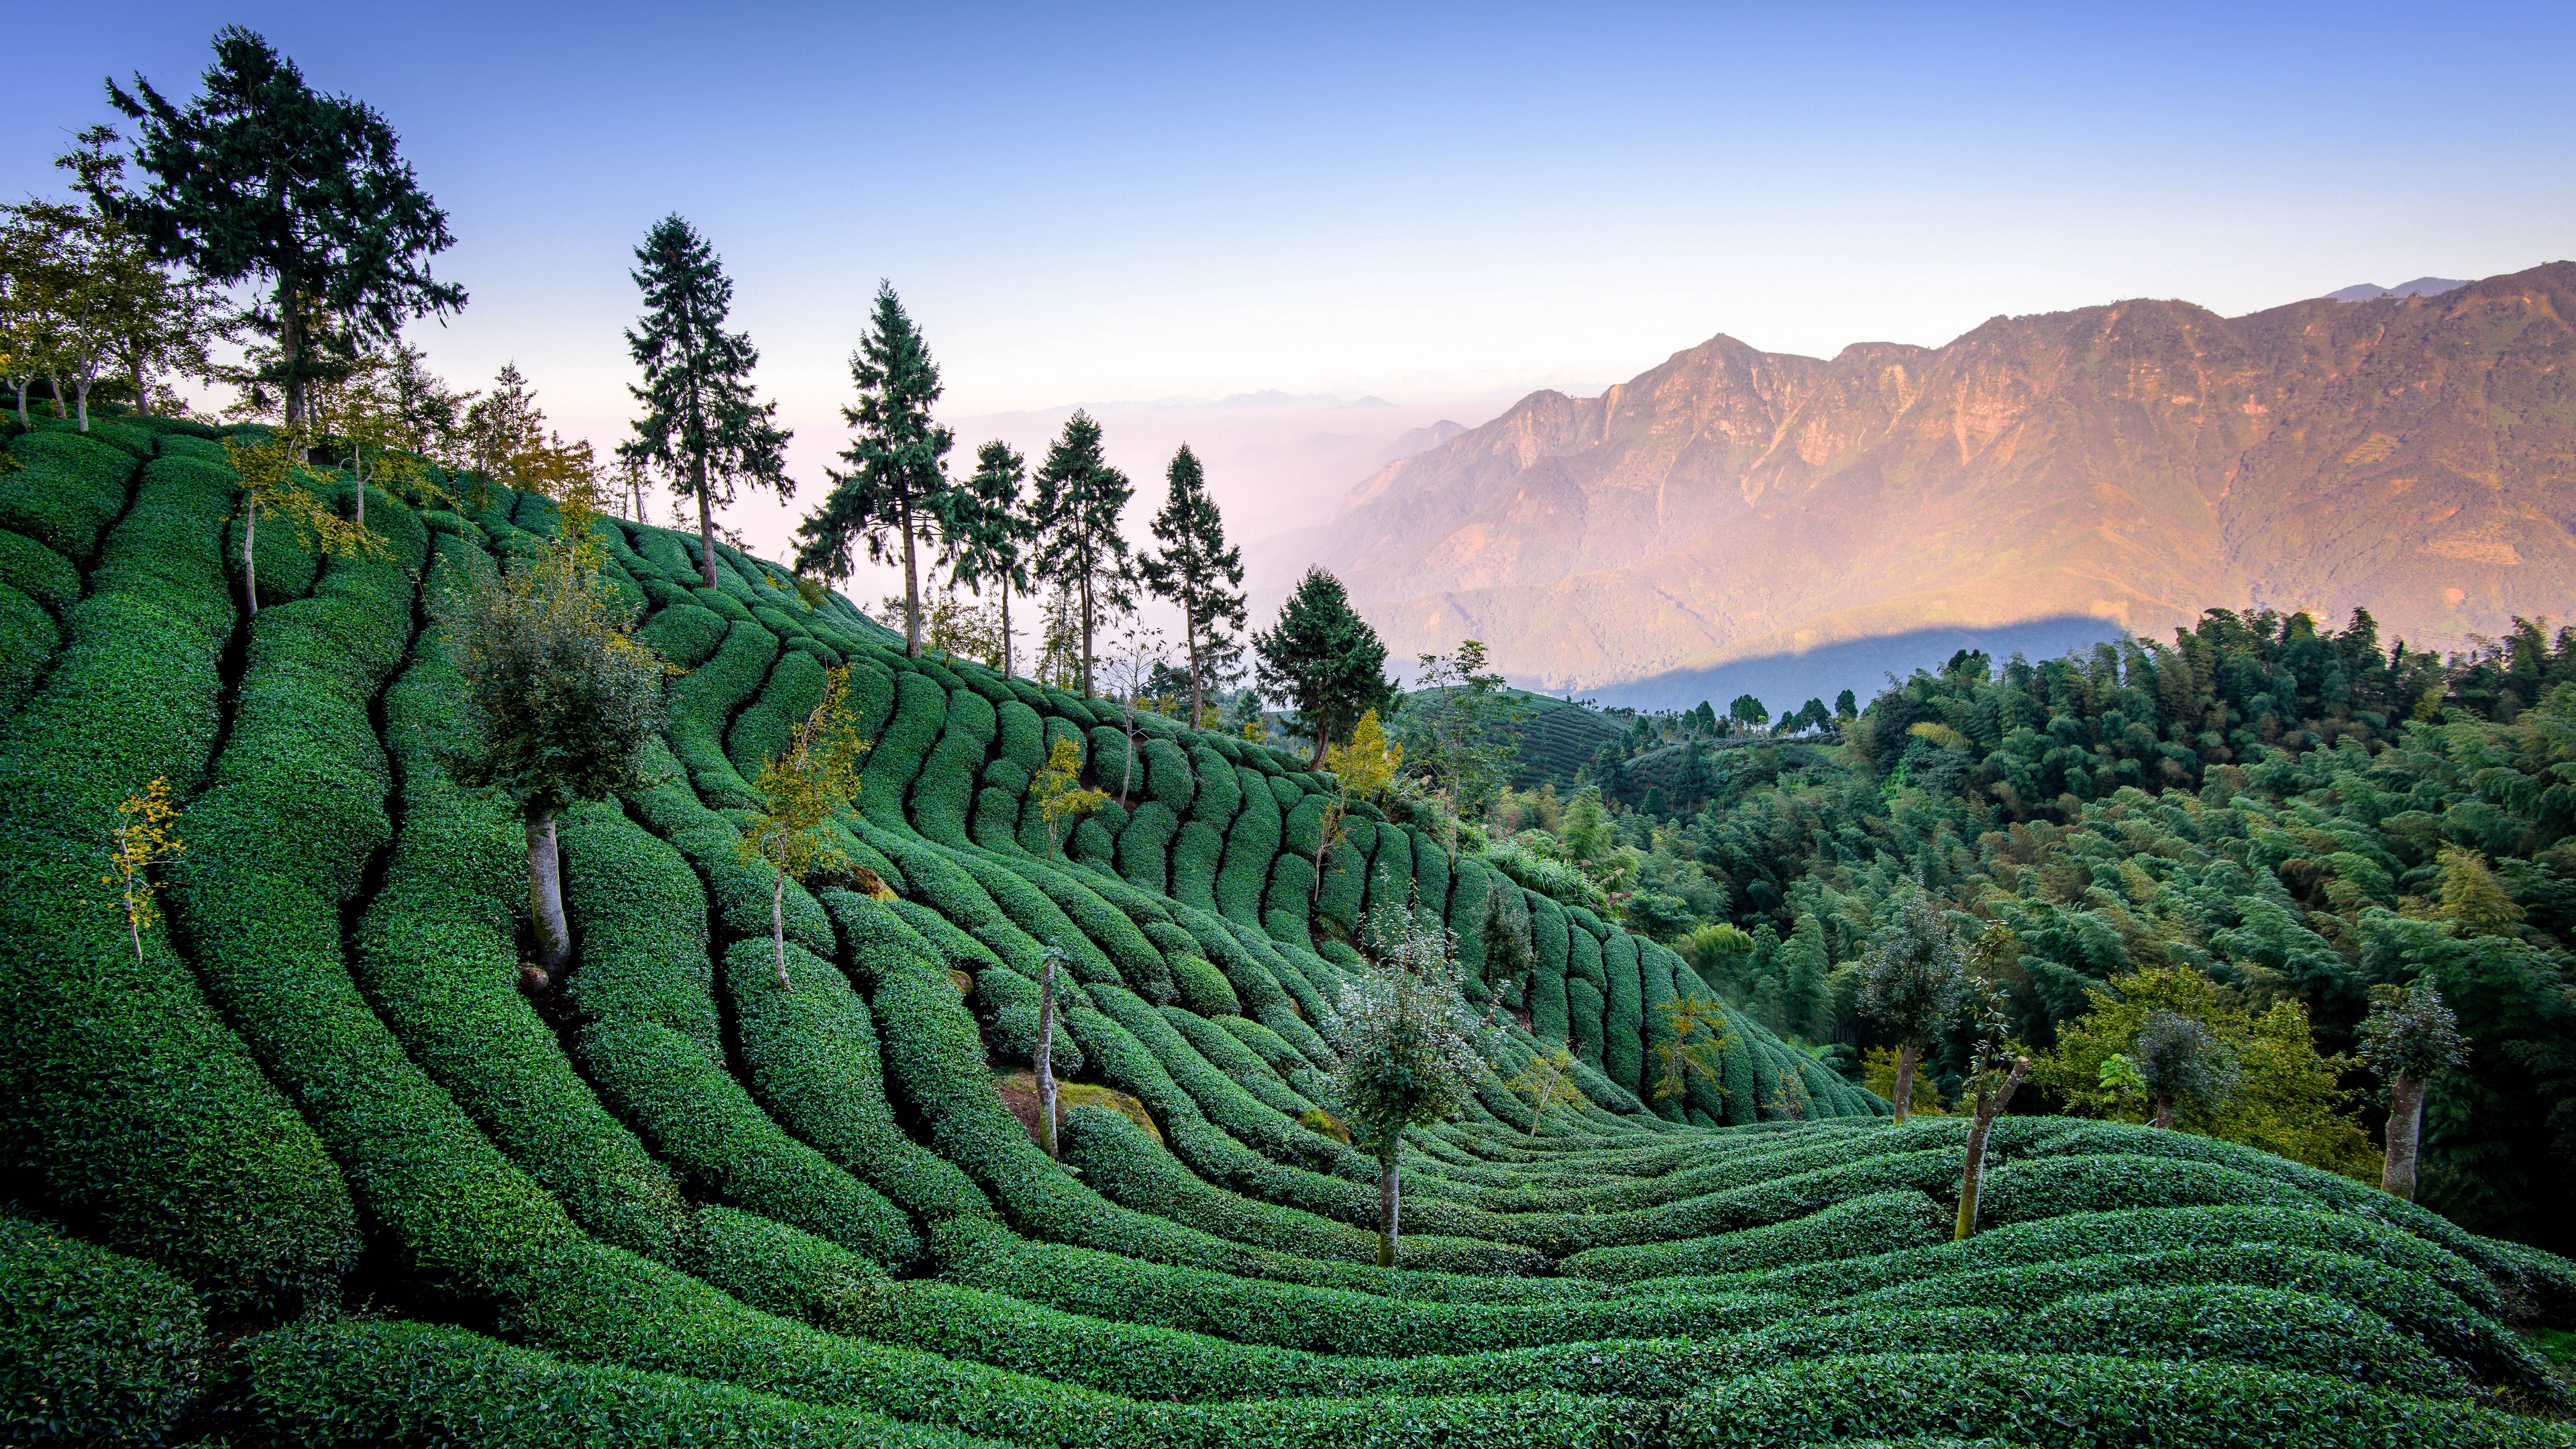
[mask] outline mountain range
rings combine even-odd
[[[1592,398],[1534,392],[1491,421],[1388,463],[1348,492],[1326,524],[1267,541],[1255,555],[1274,572],[1308,558],[1339,572],[1399,659],[1478,637],[1516,683],[1644,704],[1693,704],[1715,677],[1834,650],[1875,658],[1897,640],[2047,646],[2126,631],[2159,637],[2211,607],[2304,608],[2337,621],[2361,604],[2410,644],[2459,647],[2524,615],[2564,615],[2576,575],[2576,264],[2562,262],[2462,285],[2423,279],[2359,302],[2323,297],[2231,318],[2183,301],[2141,300],[1989,321],[1944,346],[1857,343],[1829,360],[1763,352],[1722,334]]]

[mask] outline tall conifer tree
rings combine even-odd
[[[1077,607],[1080,638],[1080,691],[1085,698],[1093,694],[1094,639],[1103,611],[1132,607],[1134,575],[1128,542],[1119,531],[1119,518],[1134,491],[1128,478],[1103,458],[1099,423],[1077,409],[1035,476],[1036,492],[1033,513],[1039,531],[1035,563],[1039,575],[1072,597]]]
[[[950,521],[946,530],[956,580],[979,590],[987,582],[998,583],[1004,677],[1013,675],[1013,641],[1010,620],[1011,590],[1028,590],[1027,552],[1036,526],[1022,505],[1027,473],[1025,456],[998,439],[985,442],[978,450],[976,471],[952,494]]]
[[[918,658],[924,647],[918,546],[934,525],[953,546],[968,519],[960,514],[945,463],[954,435],[931,421],[930,410],[943,391],[924,339],[888,283],[881,281],[870,331],[849,359],[858,401],[841,409],[846,423],[855,430],[852,445],[838,456],[853,466],[849,473],[831,472],[833,486],[823,505],[799,526],[798,569],[845,580],[851,572],[851,541],[864,538],[872,561],[899,554],[904,569],[907,655]]]
[[[1254,636],[1264,694],[1296,703],[1298,713],[1293,726],[1313,740],[1312,762],[1319,768],[1333,739],[1346,737],[1364,712],[1391,704],[1395,686],[1383,673],[1386,649],[1372,628],[1350,607],[1345,588],[1329,571],[1311,567],[1283,608],[1271,632]]]
[[[115,188],[112,173],[83,177],[93,204],[165,259],[181,261],[215,284],[262,281],[270,294],[242,318],[277,344],[274,378],[284,388],[284,424],[290,431],[307,425],[307,384],[343,371],[347,355],[359,345],[389,340],[406,320],[462,309],[467,293],[433,278],[427,259],[453,244],[446,217],[397,154],[398,137],[377,111],[353,98],[316,93],[293,63],[248,29],[228,25],[214,37],[215,62],[202,74],[203,93],[182,109],[137,74],[132,92],[108,81],[110,103],[138,124],[135,160],[151,181],[135,193]],[[316,337],[313,323],[327,316],[333,333]]]
[[[1162,551],[1141,555],[1138,567],[1149,590],[1181,609],[1190,675],[1190,724],[1201,723],[1201,704],[1211,671],[1241,652],[1233,632],[1244,627],[1246,612],[1240,549],[1227,544],[1219,509],[1206,491],[1202,465],[1185,442],[1168,465],[1168,500],[1150,525]]]
[[[697,502],[703,583],[712,589],[716,581],[712,508],[731,504],[737,484],[774,488],[782,498],[793,495],[793,482],[785,475],[783,449],[791,434],[774,423],[776,403],[755,404],[748,378],[759,357],[747,334],[723,330],[733,288],[711,246],[675,213],[654,224],[635,254],[641,269],[631,274],[644,293],[647,313],[626,335],[632,357],[645,371],[645,384],[629,391],[648,411],[633,424],[636,436],[618,447],[618,456],[635,466],[656,465],[670,478],[675,492]]]

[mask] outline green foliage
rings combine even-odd
[[[44,1224],[0,1218],[0,1430],[12,1444],[32,1446],[153,1444],[173,1436],[202,1389],[208,1337],[200,1303],[184,1282],[150,1265],[66,1238]]]

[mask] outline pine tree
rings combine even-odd
[[[1168,500],[1150,525],[1162,551],[1141,556],[1138,567],[1149,590],[1181,610],[1189,669],[1190,725],[1202,723],[1202,702],[1213,668],[1240,653],[1233,632],[1245,627],[1246,611],[1240,550],[1227,544],[1219,509],[1206,492],[1202,465],[1185,442],[1177,451],[1167,470]]]
[[[468,299],[462,288],[434,280],[427,259],[453,244],[446,215],[417,184],[412,168],[397,155],[398,137],[378,112],[358,101],[311,90],[295,65],[247,28],[227,26],[214,37],[215,63],[202,75],[204,93],[181,109],[137,74],[132,93],[109,81],[109,101],[138,124],[136,163],[152,182],[134,194],[93,185],[91,197],[106,215],[142,238],[158,258],[185,262],[203,279],[225,285],[257,280],[269,286],[269,299],[244,314],[248,325],[274,339],[287,429],[304,427],[307,385],[337,370],[328,349],[391,338],[408,319],[459,311]],[[335,320],[339,340],[313,338],[308,324],[323,314]]]
[[[641,269],[630,274],[643,291],[647,313],[626,335],[631,355],[644,370],[645,384],[629,391],[647,410],[617,454],[637,466],[660,466],[678,494],[697,502],[703,583],[714,588],[717,568],[711,509],[732,503],[737,483],[772,488],[783,498],[793,495],[793,482],[785,476],[783,450],[791,434],[774,423],[776,403],[755,404],[748,379],[759,357],[747,334],[723,330],[733,290],[708,242],[675,213],[654,224],[635,254]]]
[[[1293,702],[1298,710],[1292,726],[1313,740],[1311,762],[1319,767],[1334,737],[1346,734],[1364,712],[1392,704],[1395,686],[1384,674],[1385,648],[1373,629],[1350,607],[1346,591],[1333,574],[1311,567],[1282,609],[1272,630],[1252,640],[1259,659],[1262,690],[1273,697]]]
[[[1093,694],[1094,642],[1098,625],[1107,611],[1132,608],[1133,571],[1127,541],[1119,530],[1119,519],[1134,490],[1130,481],[1102,457],[1100,424],[1079,409],[1072,415],[1035,476],[1036,492],[1033,513],[1039,533],[1034,563],[1040,576],[1067,594],[1075,606],[1080,638],[1079,691],[1086,698]]]
[[[844,580],[851,574],[851,541],[864,537],[872,562],[899,552],[903,567],[907,655],[920,657],[923,632],[918,545],[935,525],[953,548],[963,523],[944,460],[953,444],[953,432],[932,422],[930,411],[943,389],[922,335],[887,282],[880,282],[870,331],[849,361],[858,401],[841,409],[846,423],[855,430],[852,445],[838,456],[853,466],[849,473],[829,472],[833,486],[823,505],[799,525],[798,569]]]
[[[1013,674],[1013,638],[1010,623],[1010,593],[1015,586],[1026,593],[1030,585],[1025,555],[1034,535],[1034,524],[1023,508],[1023,489],[1027,476],[1025,457],[997,438],[978,448],[976,471],[951,494],[951,517],[946,529],[954,562],[952,580],[978,590],[988,581],[999,588],[1002,669],[1006,678]]]

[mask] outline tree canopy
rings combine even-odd
[[[1344,586],[1330,572],[1312,566],[1284,605],[1272,629],[1253,638],[1264,693],[1295,705],[1292,727],[1312,740],[1312,759],[1319,766],[1334,738],[1345,738],[1363,713],[1393,704],[1395,684],[1384,673],[1386,650],[1373,628],[1351,607]]]

